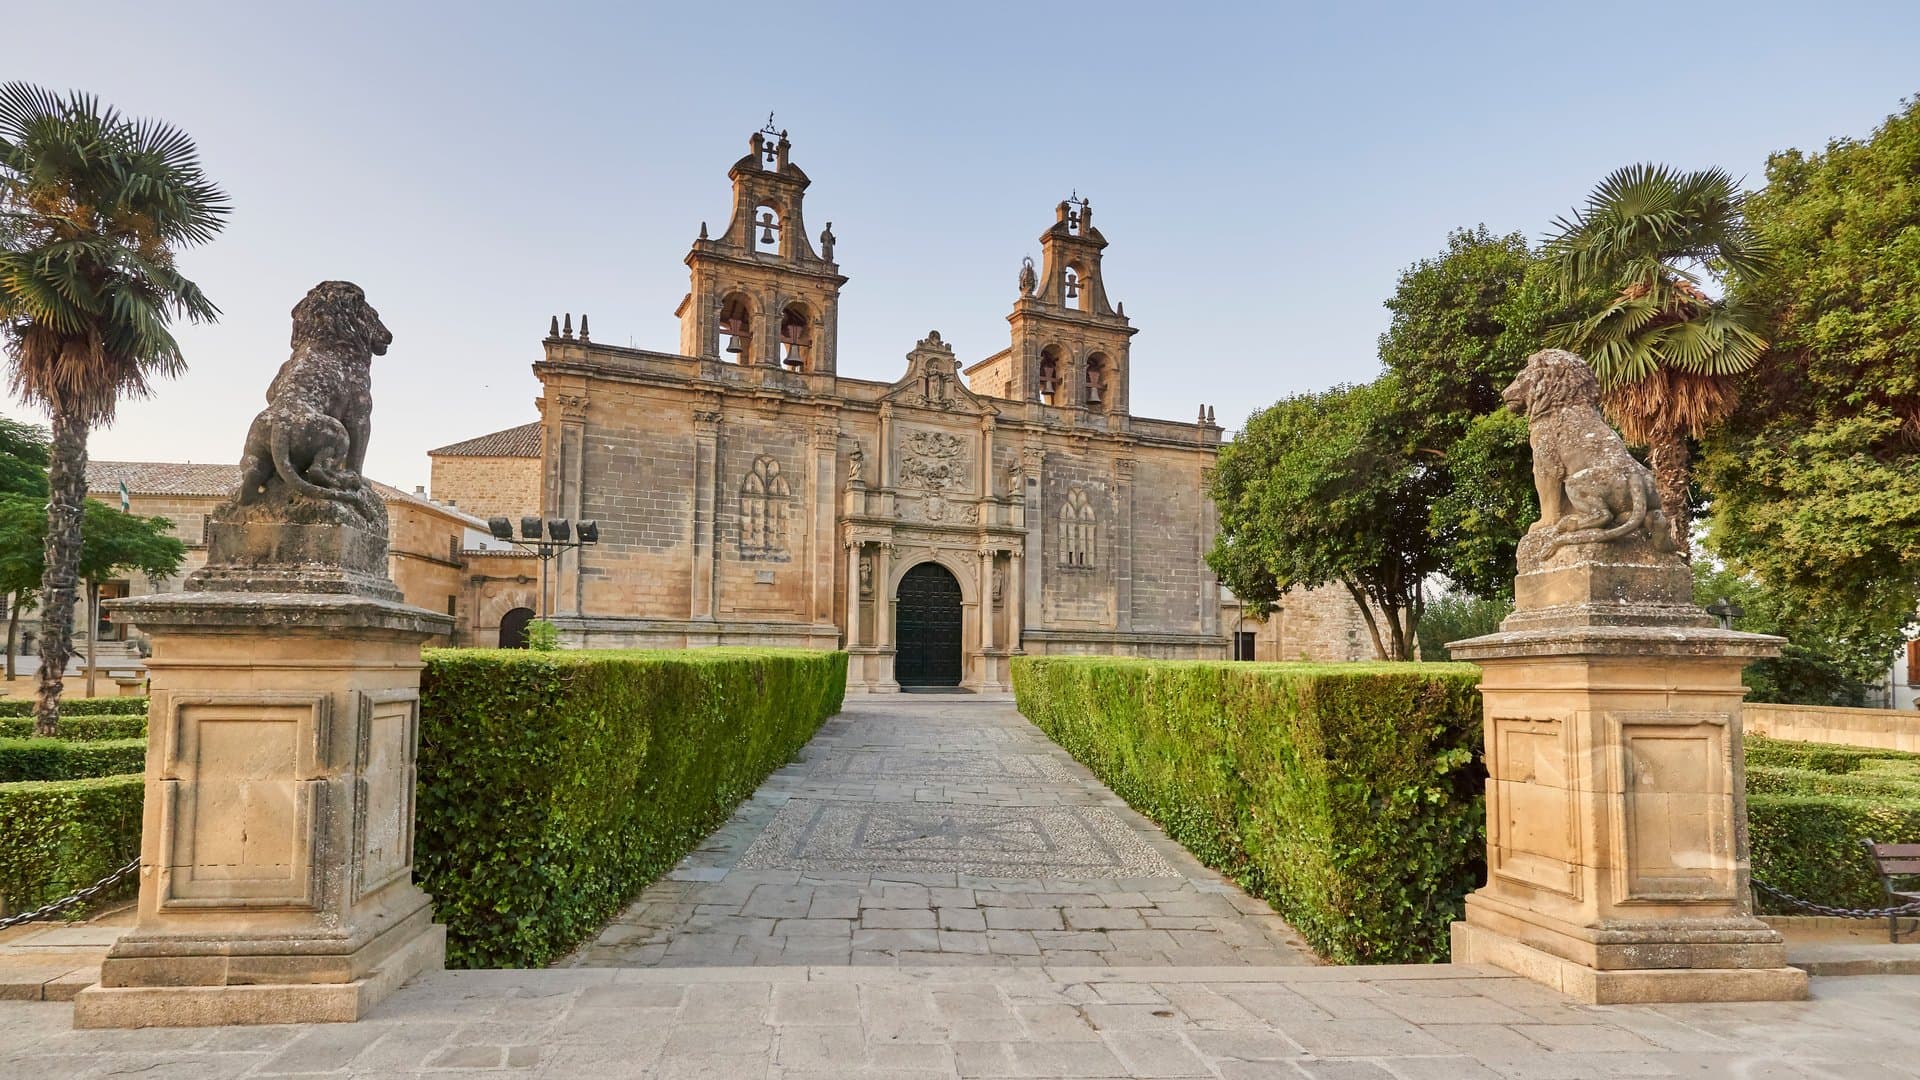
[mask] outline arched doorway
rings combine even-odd
[[[499,629],[499,648],[527,648],[527,627],[536,615],[532,609],[524,607],[516,607],[503,614]]]
[[[962,673],[962,593],[954,574],[936,562],[924,562],[909,569],[900,582],[897,596],[895,681],[903,687],[959,686]]]

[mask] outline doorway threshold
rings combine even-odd
[[[930,694],[971,695],[977,692],[969,688],[956,686],[903,686],[899,687],[902,694]]]

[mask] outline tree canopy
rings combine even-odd
[[[1701,472],[1713,499],[1709,545],[1798,610],[1846,617],[1888,657],[1920,604],[1920,269],[1920,99],[1908,101],[1866,140],[1836,139],[1819,154],[1788,150],[1769,159],[1766,188],[1747,200],[1748,221],[1775,251],[1771,271],[1735,277],[1734,296],[1760,313],[1771,347],[1748,381],[1739,409],[1706,446]]]

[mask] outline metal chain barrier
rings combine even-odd
[[[94,898],[103,892],[124,881],[138,871],[141,862],[136,858],[93,884],[38,908],[15,915],[0,918],[0,930],[24,923],[38,920]]]
[[[1757,879],[1750,879],[1754,888],[1784,902],[1824,915],[1851,918],[1881,918],[1905,915],[1920,915],[1920,901],[1890,908],[1861,909],[1830,906],[1802,899],[1785,892]]]

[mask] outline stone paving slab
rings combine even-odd
[[[857,699],[822,728],[795,763],[775,773],[723,827],[564,963],[575,966],[702,967],[805,965],[1023,967],[1042,965],[1298,965],[1318,962],[1296,933],[1266,905],[1204,867],[1039,732],[1003,698],[893,696]]]
[[[1870,1080],[1920,1077],[1920,976],[1815,979],[1810,1001],[1735,1005],[1586,1006],[1492,968],[1439,965],[1368,967],[875,967],[790,965],[778,967],[596,968],[438,973],[416,979],[355,1025],[72,1031],[70,1006],[41,1002],[0,1004],[0,1076],[55,1080],[67,1077],[487,1077],[760,1080],[1162,1077],[1425,1080],[1532,1080],[1621,1076]]]

